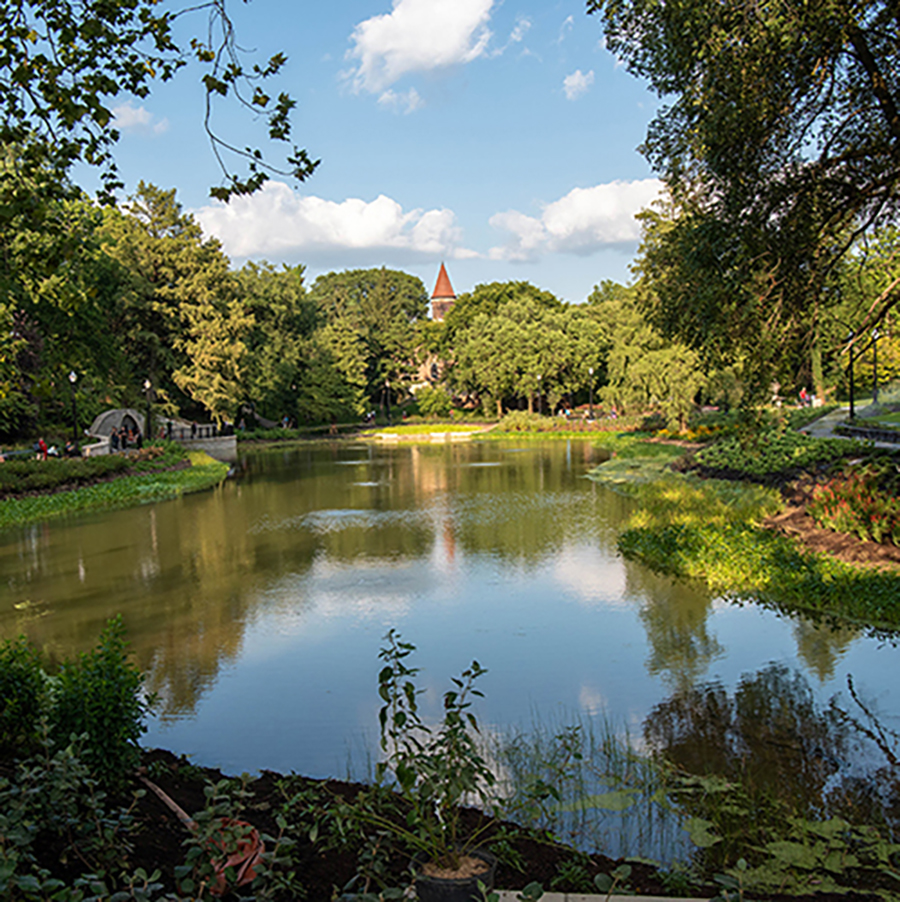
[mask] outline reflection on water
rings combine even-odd
[[[419,647],[428,704],[436,707],[448,677],[476,658],[489,668],[482,720],[494,726],[527,721],[532,710],[570,709],[638,727],[649,711],[673,694],[680,698],[705,679],[735,686],[742,674],[774,661],[805,670],[823,696],[840,689],[848,671],[875,692],[897,680],[897,653],[855,633],[781,618],[753,607],[732,608],[693,583],[670,581],[618,557],[614,540],[634,502],[582,477],[601,459],[588,443],[554,442],[538,445],[483,443],[387,447],[322,443],[247,455],[238,478],[213,491],[159,504],[0,534],[0,637],[25,632],[52,660],[92,646],[105,620],[121,611],[139,664],[163,702],[148,739],[234,770],[274,767],[317,775],[342,774],[347,750],[375,733],[377,652],[383,632],[394,625]]]

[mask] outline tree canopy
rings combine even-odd
[[[608,47],[667,100],[650,126],[642,150],[667,184],[673,204],[668,228],[657,231],[647,249],[646,272],[659,282],[655,319],[670,333],[697,347],[728,355],[812,352],[835,267],[860,235],[896,217],[900,203],[900,45],[896,4],[887,0],[766,0],[726,0],[720,3],[690,0],[674,4],[661,0],[588,0],[588,10],[602,17]],[[895,290],[866,319],[875,323],[900,296]]]
[[[283,67],[287,57],[278,52],[264,63],[245,63],[235,36],[225,0],[209,0],[195,7],[178,7],[165,0],[0,0],[0,145],[17,148],[17,167],[27,174],[38,169],[55,174],[55,184],[63,188],[66,174],[77,160],[101,168],[102,196],[109,200],[120,185],[112,149],[119,137],[111,107],[113,99],[123,94],[142,99],[150,94],[155,81],[168,81],[192,59],[200,65],[207,99],[204,123],[226,184],[212,188],[211,195],[224,199],[257,190],[273,170],[303,180],[316,168],[306,151],[293,146],[282,166],[268,165],[260,149],[232,143],[217,134],[212,125],[212,100],[229,96],[255,114],[265,113],[268,138],[290,143],[290,113],[296,102],[283,91],[272,97],[264,87]],[[175,21],[184,15],[206,12],[207,22],[187,44],[176,37]],[[238,176],[228,166],[226,155],[243,158],[249,170],[246,176]]]

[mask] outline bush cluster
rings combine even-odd
[[[842,439],[822,439],[783,429],[765,429],[743,442],[736,436],[728,436],[699,451],[695,457],[698,462],[711,470],[745,474],[749,477],[758,478],[785,475],[798,470],[835,462],[857,451],[858,447],[854,442]]]
[[[57,749],[65,748],[76,736],[82,744],[81,757],[97,779],[106,786],[119,787],[138,764],[140,736],[147,730],[144,722],[153,701],[142,694],[144,676],[128,658],[124,626],[119,615],[108,622],[93,650],[63,664],[57,677],[50,677],[43,671],[37,652],[22,638],[4,643],[0,648],[0,751],[17,757],[32,752],[44,726]]]

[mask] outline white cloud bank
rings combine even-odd
[[[383,194],[369,202],[354,197],[338,202],[296,193],[285,183],[270,181],[256,195],[233,198],[229,204],[217,203],[193,211],[205,233],[221,240],[228,255],[239,258],[259,256],[291,256],[332,257],[351,256],[358,261],[361,251],[376,251],[400,258],[420,256],[454,259],[476,256],[461,246],[462,234],[452,210],[442,209],[404,211],[399,203]]]
[[[564,91],[567,99],[573,101],[586,92],[594,82],[594,73],[593,69],[583,74],[579,68],[573,73],[565,77],[563,81]]]
[[[143,106],[134,107],[130,101],[112,108],[114,119],[114,126],[122,132],[151,132],[155,134],[161,134],[169,128],[169,121],[165,118],[159,120]]]
[[[491,248],[489,255],[493,260],[534,261],[548,253],[567,253],[587,256],[607,246],[635,242],[640,238],[640,229],[634,215],[646,207],[659,196],[663,185],[655,178],[635,181],[617,181],[588,188],[575,188],[563,197],[545,206],[539,219],[514,210],[496,214],[489,220],[492,227],[510,232],[510,240],[504,245]]]
[[[351,36],[352,47],[346,55],[357,62],[355,68],[346,74],[354,91],[382,94],[405,75],[465,64],[485,55],[491,35],[488,25],[494,0],[394,0],[392,12],[367,19],[357,25]]]

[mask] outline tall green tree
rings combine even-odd
[[[310,292],[326,323],[334,325],[339,324],[342,331],[352,328],[366,349],[365,372],[368,396],[374,400],[380,397],[386,383],[401,390],[409,385],[415,372],[419,337],[418,325],[426,319],[428,308],[428,295],[421,280],[404,272],[381,268],[328,273],[317,278]]]
[[[206,407],[216,420],[232,418],[243,395],[242,368],[246,350],[244,342],[254,321],[238,299],[238,282],[217,239],[204,240],[201,229],[191,215],[184,213],[172,190],[164,190],[142,182],[124,211],[105,210],[105,236],[107,252],[128,273],[129,283],[112,326],[119,335],[134,367],[136,385],[149,378],[157,393],[177,400],[176,388]]]
[[[673,204],[672,227],[658,232],[647,252],[647,272],[656,284],[655,322],[696,349],[732,358],[750,354],[760,372],[759,385],[768,384],[764,374],[785,354],[815,356],[827,283],[858,235],[896,216],[900,202],[900,84],[896,77],[900,60],[896,5],[890,0],[825,0],[814,4],[799,0],[729,0],[713,4],[700,0],[672,3],[661,0],[588,0],[588,10],[602,17],[608,47],[668,101],[651,124],[642,150],[670,188]],[[895,290],[869,315],[875,323],[900,297]]]

